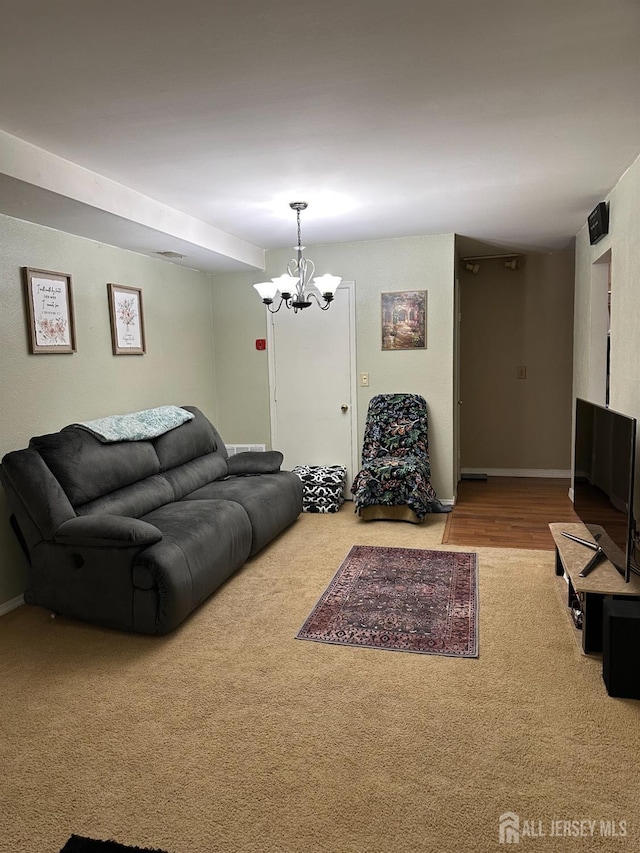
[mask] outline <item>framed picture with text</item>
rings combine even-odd
[[[421,349],[426,349],[427,345],[426,325],[427,311],[427,290],[422,291],[405,291],[383,292],[381,296],[381,325],[382,351]]]
[[[110,283],[107,285],[108,291],[113,355],[132,354],[145,354],[146,350],[145,339],[142,294],[141,289],[117,284]]]
[[[76,342],[71,278],[69,274],[23,267],[25,301],[27,314],[29,347],[32,354],[59,354],[76,352]]]

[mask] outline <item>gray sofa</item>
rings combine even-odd
[[[12,523],[30,562],[30,578],[25,600],[63,615],[122,630],[151,634],[165,634],[177,626],[237,569],[296,519],[302,510],[302,483],[294,473],[280,470],[283,455],[275,451],[229,456],[217,430],[197,408],[184,406],[195,418],[151,440],[102,442],[84,429],[72,425],[56,433],[33,438],[26,449],[9,453],[3,458],[0,474],[13,513]]]

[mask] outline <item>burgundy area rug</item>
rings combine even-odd
[[[459,657],[478,657],[478,614],[477,561],[475,553],[355,545],[352,548],[296,637],[302,639],[334,644]]]

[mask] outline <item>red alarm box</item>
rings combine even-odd
[[[266,349],[266,339],[256,339],[255,343],[256,349],[256,350],[261,351],[267,350]]]

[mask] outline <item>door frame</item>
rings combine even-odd
[[[460,283],[457,273],[454,277],[454,361],[453,394],[453,472],[454,476],[453,489],[454,505],[457,498],[458,485],[461,477],[461,445],[460,438],[462,411],[462,402],[460,398],[461,344],[461,325],[462,313]]]
[[[352,476],[355,477],[359,470],[358,433],[357,377],[356,328],[355,281],[342,281],[338,289],[349,291],[349,358],[350,383],[351,433],[351,450]],[[277,406],[275,380],[274,318],[266,305],[265,310],[267,318],[267,343],[268,365],[270,421],[270,436],[272,449],[277,443],[276,410]],[[321,310],[314,302],[310,310]],[[348,495],[344,495],[348,499],[353,499]],[[291,310],[285,308],[281,310]]]

